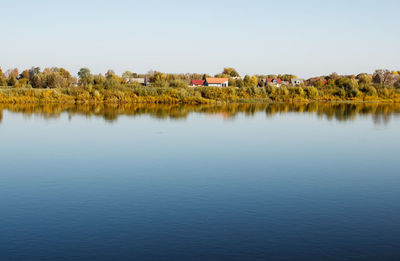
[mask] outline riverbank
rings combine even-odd
[[[305,90],[297,87],[287,88],[276,88],[272,90],[265,88],[254,87],[240,88],[229,87],[225,88],[211,87],[186,88],[140,87],[124,87],[111,89],[87,87],[58,88],[52,89],[14,88],[4,87],[0,87],[0,103],[7,104],[45,104],[50,103],[73,104],[96,104],[100,103],[109,104],[193,104],[219,104],[242,103],[263,103],[286,102],[371,102],[400,103],[400,95],[399,90],[393,89],[382,89],[372,96],[367,93],[361,93],[355,97],[349,97],[333,90],[319,90],[313,87],[307,87]]]

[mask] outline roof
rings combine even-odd
[[[192,80],[191,83],[192,81],[192,85],[204,85],[204,82],[206,81],[202,80]]]
[[[228,82],[230,80],[227,78],[206,78],[206,82],[209,84],[220,84]]]
[[[279,78],[267,78],[267,82],[270,83],[276,80],[277,83],[280,84],[282,83],[282,80]]]

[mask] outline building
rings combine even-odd
[[[126,80],[128,84],[129,83],[138,83],[144,86],[150,86],[150,77],[148,76],[140,78],[131,78]]]
[[[204,80],[192,80],[191,82],[191,86],[195,87],[204,86],[205,82]]]
[[[145,78],[131,78],[130,80],[129,78],[129,83],[133,83],[135,82],[140,84],[145,85]]]
[[[296,79],[292,78],[291,81],[291,85],[296,86],[303,85],[304,83],[304,79]]]
[[[266,82],[266,85],[271,85],[276,86],[280,87],[278,86],[282,85],[282,80],[279,78],[267,78],[265,82]]]
[[[204,86],[219,87],[228,87],[229,85],[229,79],[227,78],[206,78],[204,85]]]

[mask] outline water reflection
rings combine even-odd
[[[240,104],[218,105],[172,105],[150,104],[124,104],[120,105],[112,104],[90,104],[79,105],[65,104],[0,104],[0,122],[2,121],[3,115],[3,111],[6,110],[16,113],[21,113],[26,116],[39,115],[46,118],[57,118],[63,113],[67,113],[71,117],[75,115],[83,115],[87,117],[101,117],[110,122],[115,122],[120,115],[133,116],[148,115],[160,119],[184,119],[192,113],[196,113],[209,114],[228,119],[233,119],[241,114],[251,116],[260,113],[265,112],[268,117],[272,117],[278,114],[297,113],[302,113],[317,114],[321,119],[343,121],[353,121],[359,116],[371,116],[375,124],[387,124],[392,117],[400,113],[400,104],[370,103],[371,104],[355,103],[309,103],[305,104],[297,103],[276,103],[272,104]]]

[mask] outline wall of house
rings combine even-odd
[[[211,84],[207,83],[205,84],[206,86],[215,87],[228,87],[229,86],[228,82],[224,82],[226,83],[216,84]]]
[[[136,82],[141,84],[145,84],[145,79],[143,78],[134,78],[130,80],[132,81],[130,82]]]

